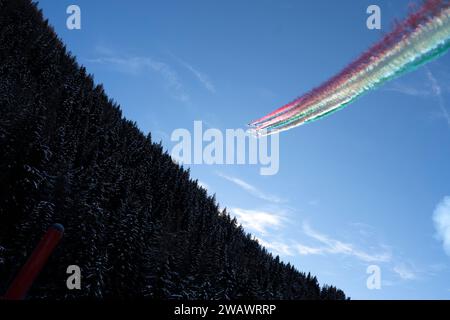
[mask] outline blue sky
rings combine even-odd
[[[450,193],[450,124],[447,116],[450,111],[450,54],[426,66],[366,95],[347,108],[321,120],[280,134],[280,169],[277,175],[261,176],[256,165],[191,165],[191,172],[218,200],[221,206],[229,209],[245,227],[273,252],[299,269],[317,275],[320,282],[336,285],[354,299],[450,299],[450,248],[444,246],[442,237],[449,236],[450,200],[445,200]],[[103,83],[108,95],[120,104],[125,116],[135,121],[145,133],[149,132],[170,151],[175,143],[170,141],[170,134],[177,128],[193,129],[193,120],[202,120],[205,126],[219,129],[244,128],[247,123],[290,101],[333,75],[389,30],[393,19],[406,16],[409,1],[236,1],[68,1],[40,0],[39,6],[70,50],[94,77],[97,83]],[[82,30],[66,29],[66,7],[75,3],[81,7]],[[382,30],[368,30],[366,9],[372,3],[381,7]],[[382,287],[378,291],[366,288],[367,267],[374,264],[381,268]],[[440,223],[433,223],[433,214],[440,216]]]

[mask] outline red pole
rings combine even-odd
[[[49,257],[63,236],[64,228],[61,224],[53,224],[48,230],[40,241],[37,246],[8,289],[4,297],[3,298],[7,300],[20,300],[24,299],[29,289],[47,261]]]

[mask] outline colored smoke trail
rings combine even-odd
[[[363,94],[380,86],[386,82],[403,74],[414,70],[424,64],[446,53],[450,47],[450,0],[427,0],[421,7],[396,26],[392,32],[387,35],[338,74],[327,81],[323,84],[290,103],[257,120],[250,123],[257,133],[264,135],[279,132],[319,119],[336,111],[348,105]]]

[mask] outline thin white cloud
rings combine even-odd
[[[235,208],[231,210],[244,227],[257,231],[263,235],[264,239],[257,237],[254,238],[264,247],[273,253],[283,256],[293,256],[297,254],[302,256],[315,255],[338,255],[345,256],[359,260],[365,263],[383,263],[400,279],[397,281],[390,281],[386,280],[382,285],[399,285],[406,280],[416,280],[423,276],[429,275],[426,271],[417,269],[412,263],[407,263],[403,260],[392,257],[391,251],[388,246],[379,245],[378,252],[373,253],[366,249],[364,250],[351,243],[340,241],[329,236],[312,228],[308,223],[304,223],[302,229],[304,235],[317,242],[317,245],[307,245],[294,240],[288,242],[277,233],[276,239],[273,238],[273,233],[268,233],[269,229],[281,229],[283,226],[283,217],[275,214],[260,211],[237,209]],[[450,196],[449,198],[449,209],[450,207]],[[368,227],[365,223],[363,227]],[[443,266],[439,266],[440,271]],[[270,237],[268,241],[266,237]]]
[[[370,238],[374,236],[376,232],[376,230],[371,226],[366,223],[360,222],[350,222],[349,225],[352,229],[364,238]]]
[[[271,251],[277,254],[285,256],[292,256],[294,255],[289,245],[283,242],[277,241],[266,241],[260,238],[255,238],[262,246]]]
[[[396,81],[382,88],[383,91],[388,91],[395,92],[406,95],[416,97],[426,97],[432,95],[432,93],[429,89],[419,88],[421,89],[411,86],[410,86],[398,81]]]
[[[206,183],[199,180],[198,179],[197,183],[199,186],[206,190],[210,189],[209,188],[209,185]]]
[[[229,176],[222,173],[217,173],[218,175],[219,176],[235,184],[259,199],[279,204],[285,202],[285,201],[278,197],[274,195],[270,195],[263,192],[254,186],[248,183],[243,180],[236,177]]]
[[[216,93],[216,91],[215,87],[212,82],[207,75],[199,71],[190,65],[186,63],[183,63],[184,66],[193,73],[200,82],[201,83],[202,83],[205,88],[212,93]]]
[[[406,280],[411,280],[416,279],[417,276],[415,271],[411,268],[407,266],[404,264],[401,264],[394,266],[393,270],[401,279]]]
[[[138,74],[150,71],[158,73],[164,79],[166,88],[172,95],[176,99],[183,102],[188,102],[190,99],[183,86],[176,71],[172,69],[172,67],[166,63],[155,60],[149,57],[122,57],[110,55],[105,56],[93,59],[86,59],[87,62],[107,65],[111,65],[119,71],[121,72],[133,74]]]
[[[214,85],[210,79],[209,76],[195,68],[190,64],[172,54],[170,54],[175,60],[192,73],[203,86],[204,88],[212,93],[216,93],[216,89]]]
[[[435,209],[432,217],[437,234],[437,238],[442,241],[443,247],[446,253],[446,254],[450,256],[450,196],[445,196],[438,204]]]
[[[450,127],[450,113],[446,107],[443,96],[443,92],[449,90],[449,88],[443,87],[441,86],[436,78],[427,66],[425,69],[426,76],[429,82],[429,88],[418,88],[410,86],[398,81],[394,82],[389,85],[385,86],[382,90],[387,91],[397,92],[403,94],[415,97],[436,97],[438,101],[438,105],[440,109],[442,117],[444,117],[447,123]]]
[[[264,211],[254,210],[250,210],[239,208],[231,208],[231,213],[236,217],[238,221],[245,229],[249,229],[258,232],[262,234],[267,234],[268,229],[277,229],[282,226],[283,218],[281,215],[268,212]]]
[[[319,232],[310,227],[309,223],[303,223],[303,233],[314,240],[318,241],[321,245],[319,246],[308,246],[301,244],[297,244],[296,248],[299,254],[303,255],[332,254],[339,254],[354,257],[365,262],[387,262],[391,260],[391,256],[390,252],[376,253],[377,254],[368,253],[360,249],[357,249],[354,245],[334,239],[329,236]]]
[[[308,246],[301,244],[297,244],[296,247],[297,250],[300,255],[320,255],[324,253],[324,248],[320,248]]]
[[[426,73],[429,80],[431,84],[431,86],[433,93],[436,97],[438,100],[438,104],[445,119],[449,127],[450,127],[450,116],[449,112],[446,107],[445,104],[442,94],[442,89],[437,80],[428,68],[426,68]]]

